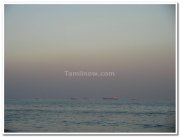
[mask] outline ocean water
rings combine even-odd
[[[175,132],[175,103],[170,101],[149,101],[127,100],[114,100],[92,99],[79,99],[75,100],[67,99],[23,99],[25,100],[17,99],[5,99],[5,131],[12,132],[130,132],[128,133],[135,132]]]

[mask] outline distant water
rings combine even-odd
[[[13,99],[5,101],[5,130],[11,132],[175,132],[175,103],[166,101],[152,101],[122,100],[118,100],[86,99],[76,100],[64,99],[48,100],[38,99],[34,99],[18,100]]]

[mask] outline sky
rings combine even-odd
[[[96,98],[116,96],[122,98],[151,99],[163,99],[168,100],[175,99],[175,9],[175,5],[166,4],[134,5],[119,4],[113,5],[57,5],[30,5],[6,4],[4,8],[5,42],[5,98],[58,98],[85,97]],[[77,71],[94,72],[115,72],[115,77],[67,77],[64,71],[79,72]]]

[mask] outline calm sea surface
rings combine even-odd
[[[175,132],[175,102],[165,101],[149,101],[127,100],[113,100],[91,99],[80,99],[76,100],[66,99],[29,99],[23,100],[11,99],[7,100],[6,98],[5,105],[5,127],[6,131],[13,132]]]

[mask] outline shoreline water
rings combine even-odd
[[[19,132],[17,133],[26,132],[65,132],[123,132],[150,132],[154,133],[159,132],[175,132],[175,106],[173,102],[167,102],[169,101],[161,102],[146,102],[134,100],[89,100],[73,100],[69,99],[63,100],[62,99],[56,100],[44,100],[35,99],[27,101],[21,100],[6,100],[5,107],[5,132]]]

